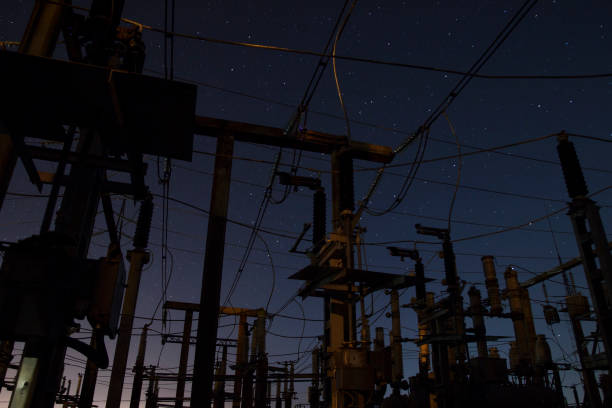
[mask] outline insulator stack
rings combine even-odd
[[[403,377],[403,359],[402,354],[401,331],[400,319],[399,302],[399,294],[397,289],[392,289],[390,298],[391,307],[392,329],[390,334],[392,350],[392,376],[394,382],[399,382]]]
[[[518,346],[516,342],[511,342],[510,345],[510,349],[508,354],[509,358],[510,366],[511,370],[515,371],[520,369],[521,364],[520,363],[521,359],[520,352]]]
[[[312,353],[312,371],[313,375],[312,380],[313,387],[318,387],[319,379],[319,349],[315,348]]]
[[[326,194],[322,189],[318,189],[320,190],[315,191],[313,199],[313,236],[312,241],[315,248],[315,251],[321,246],[325,239],[326,233]]]
[[[340,211],[350,209],[348,210],[354,211],[354,183],[353,164],[353,160],[350,154],[344,153],[339,156],[340,182]]]
[[[573,143],[569,141],[567,135],[562,134],[558,136],[558,142],[557,149],[569,195],[572,199],[581,196],[585,197],[588,193],[588,190],[580,164]]]
[[[481,293],[477,288],[471,287],[468,293],[470,300],[470,311],[472,316],[473,326],[477,342],[478,357],[484,358],[488,356],[486,337],[486,330],[483,313],[484,309],[481,304]]]
[[[377,351],[381,350],[385,347],[384,332],[384,328],[382,327],[376,327],[375,331],[374,350]]]
[[[553,363],[551,351],[549,346],[544,335],[537,335],[535,350],[535,362],[536,366],[544,368],[548,368],[552,367]]]
[[[536,334],[529,296],[527,289],[520,286],[518,280],[517,272],[512,267],[508,267],[505,273],[506,287],[513,317],[512,317],[516,338],[516,344],[519,354],[522,368],[527,369],[533,366],[535,355]]]
[[[493,256],[484,256],[481,258],[485,277],[485,283],[486,285],[489,303],[491,307],[491,315],[500,315],[503,310],[501,302],[498,279],[497,279]]]
[[[141,204],[134,237],[133,242],[134,248],[144,249],[148,247],[148,243],[153,213],[153,203],[152,196],[146,197]]]

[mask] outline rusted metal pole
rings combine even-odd
[[[217,144],[206,244],[200,303],[200,310],[194,361],[194,374],[192,386],[190,407],[209,407],[212,396],[212,387],[214,375],[214,365],[222,275],[227,218],[229,199],[234,138],[230,134],[218,137]]]

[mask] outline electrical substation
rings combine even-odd
[[[491,154],[522,144],[541,142],[555,154],[553,178],[564,186],[561,209],[523,224],[498,228],[474,238],[527,229],[556,215],[572,226],[565,236],[578,256],[551,258],[549,268],[526,276],[520,266],[501,263],[504,249],[482,244],[478,271],[464,271],[458,247],[466,241],[451,229],[453,206],[461,183],[461,168],[446,181],[454,191],[448,217],[410,222],[387,217],[403,202],[425,200],[409,192],[425,156],[433,124],[446,121],[456,135],[447,111],[465,89],[487,76],[480,71],[538,3],[530,0],[506,16],[508,23],[470,69],[452,72],[455,87],[417,128],[392,145],[352,132],[336,69],[336,59],[394,66],[399,64],[340,55],[337,45],[358,2],[347,0],[322,53],[186,34],[174,23],[182,1],[165,0],[164,29],[125,17],[126,0],[55,1],[35,0],[21,39],[0,43],[0,206],[6,206],[18,186],[27,185],[44,204],[36,221],[36,233],[1,242],[0,293],[0,399],[10,408],[94,407],[257,408],[514,408],[612,408],[612,259],[604,204],[596,202],[599,191],[590,183],[591,159],[580,154],[583,143],[600,143],[603,151],[611,140],[554,129],[547,136],[463,153],[457,137],[458,154],[440,158],[460,161],[469,155]],[[201,85],[174,76],[175,40],[291,53],[319,60],[304,97],[284,127],[200,114]],[[168,235],[170,214],[173,205],[206,215],[199,264],[184,266]],[[308,128],[309,104],[321,79],[330,74],[332,68],[346,133]],[[268,181],[256,217],[232,212],[230,194],[236,183],[257,183],[256,177],[239,180],[234,172],[246,161],[267,167]],[[261,274],[247,284],[241,278],[254,247],[269,257],[274,275],[270,297],[259,295]],[[263,225],[264,214],[276,203],[304,226],[281,232]],[[172,176],[173,168],[201,162],[211,163],[208,176],[193,183]],[[149,36],[164,37],[164,74],[148,69]],[[374,207],[387,172],[398,172],[390,207]],[[279,246],[270,247],[269,236],[287,241],[282,253],[293,261],[281,277],[273,267]],[[189,268],[198,270],[181,278],[198,296],[168,291],[169,282]],[[171,195],[178,184],[195,194],[205,190],[210,201],[180,200]],[[227,248],[233,244],[245,251],[237,269],[226,266]],[[409,239],[390,240],[367,229],[400,228]],[[142,288],[158,278],[161,269],[161,300],[144,294]],[[244,157],[252,149],[275,153],[273,161]],[[158,216],[162,212],[162,246],[152,243]],[[317,158],[318,170],[300,165],[301,156]],[[561,344],[555,331],[563,327],[571,341]],[[303,203],[294,210],[289,195],[299,194]],[[215,148],[202,157],[200,140]],[[282,343],[300,340],[295,353]],[[103,248],[92,250],[94,239],[104,238]],[[432,261],[442,264],[442,275],[434,273]],[[131,218],[124,210],[128,204],[138,211]],[[137,314],[144,303],[152,317]],[[553,183],[547,178],[534,178],[533,184]],[[304,323],[284,331],[286,321]],[[284,197],[275,201],[272,193],[280,191]],[[561,288],[549,296],[551,284]]]

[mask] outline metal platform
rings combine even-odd
[[[50,140],[63,140],[63,126],[70,125],[97,130],[103,135],[104,144],[119,154],[133,151],[191,161],[192,155],[197,87],[193,85],[96,66],[28,55],[0,50],[0,77],[11,79],[3,82],[3,96],[0,100],[0,118],[11,132],[23,137],[32,137]]]

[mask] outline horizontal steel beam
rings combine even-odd
[[[257,317],[259,312],[265,311],[262,308],[256,309],[238,308],[232,307],[219,307],[220,314],[233,315],[239,315],[243,314],[250,317]],[[200,304],[198,303],[183,302],[171,301],[166,301],[163,306],[164,309],[178,310],[191,311],[199,312],[200,308]]]
[[[196,115],[194,133],[199,135],[215,137],[228,134],[233,135],[237,141],[247,142],[272,146],[298,149],[312,152],[329,154],[345,148],[352,153],[352,158],[381,163],[390,163],[394,156],[393,150],[389,147],[349,140],[346,136],[335,135],[307,130],[294,135],[287,135],[283,129],[234,121],[213,118]]]
[[[530,287],[536,284],[544,281],[560,274],[565,271],[569,270],[581,264],[582,262],[582,257],[577,257],[572,259],[538,275],[520,284],[521,287],[526,288]],[[609,249],[612,249],[612,241],[608,245]]]
[[[147,164],[142,162],[138,163],[134,163],[128,160],[118,159],[92,155],[82,155],[75,152],[71,152],[67,154],[66,162],[70,164],[78,163],[82,163],[87,166],[106,169],[114,171],[131,173],[136,170],[146,173]],[[56,162],[61,161],[62,151],[58,149],[52,149],[35,146],[27,146],[26,149],[33,160],[34,159]]]

